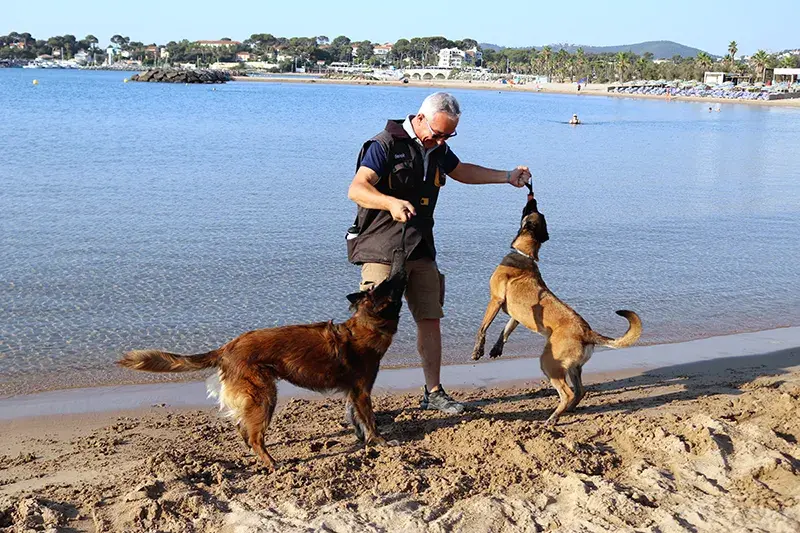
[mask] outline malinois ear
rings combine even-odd
[[[368,294],[368,291],[359,291],[361,292],[352,293],[347,295],[346,297],[350,303],[354,305],[356,304]]]
[[[544,216],[539,212],[539,222],[535,228],[535,236],[536,240],[540,243],[546,242],[549,238],[546,221]]]

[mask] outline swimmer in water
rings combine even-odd
[[[570,119],[569,124],[574,125],[581,124],[580,120],[578,118],[577,114],[573,114],[572,118]]]

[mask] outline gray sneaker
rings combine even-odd
[[[438,410],[448,414],[459,414],[463,412],[465,408],[463,404],[453,399],[440,385],[438,389],[433,392],[429,392],[426,385],[423,389],[423,398],[420,405],[421,409],[425,410],[432,409]]]

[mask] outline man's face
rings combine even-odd
[[[432,119],[428,119],[421,113],[415,117],[414,129],[417,136],[427,150],[442,144],[448,139],[456,134],[456,128],[458,124],[458,118],[453,117],[445,113],[439,112],[434,115]]]

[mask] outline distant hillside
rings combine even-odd
[[[479,43],[480,48],[483,50],[488,50],[499,51],[503,49],[504,47],[495,44],[489,43]]]
[[[561,43],[548,45],[555,51],[563,48],[568,52],[573,53],[579,48],[583,48],[584,52],[588,54],[615,53],[628,51],[640,55],[648,52],[652,53],[655,59],[669,59],[676,55],[684,57],[695,57],[701,50],[678,43],[670,41],[650,41],[626,45],[606,46],[599,46],[581,45]],[[505,47],[489,43],[480,43],[480,46],[484,49],[500,50]],[[543,46],[535,46],[536,49],[541,49]]]

